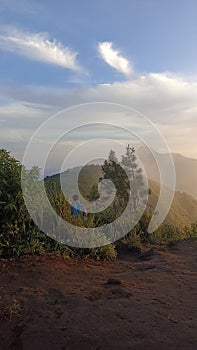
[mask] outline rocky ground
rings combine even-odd
[[[188,241],[180,243],[166,251],[153,250],[140,255],[129,253],[122,254],[115,262],[97,262],[90,260],[82,261],[65,259],[53,255],[31,256],[8,260],[0,260],[0,349],[31,350],[52,350],[71,349],[75,350],[138,349],[152,350],[165,349],[197,349],[197,242]]]

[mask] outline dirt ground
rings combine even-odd
[[[188,241],[177,244],[166,252],[155,250],[139,255],[135,255],[130,253],[124,254],[115,262],[103,262],[70,260],[51,255],[23,257],[19,259],[0,260],[0,349],[31,350],[41,350],[71,349],[75,350],[138,349],[152,350],[166,349],[197,349],[197,242]]]

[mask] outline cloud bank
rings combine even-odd
[[[50,39],[47,33],[27,33],[23,31],[20,31],[14,28],[0,28],[0,50],[12,52],[16,54],[21,55],[28,58],[32,60],[43,62],[50,64],[52,64],[75,71],[80,71],[81,68],[77,61],[77,52],[75,52],[71,49],[65,46],[60,42],[56,41],[56,39]]]
[[[39,119],[35,119],[36,115],[43,116],[42,121],[45,120],[56,111],[82,103],[101,102],[111,102],[125,105],[138,110],[151,120],[159,129],[173,151],[197,158],[196,140],[197,120],[197,83],[185,79],[168,73],[150,73],[152,74],[142,75],[133,80],[124,82],[77,89],[73,90],[69,89],[59,89],[47,87],[30,87],[5,86],[5,84],[0,84],[0,94],[6,98],[14,100],[20,105],[27,103],[37,107],[33,111],[29,108],[25,108],[25,113],[16,113],[16,104],[10,105],[8,114],[5,107],[0,109],[0,119],[4,120],[1,126],[1,130],[0,134],[5,133],[4,128],[8,127],[20,117],[20,127],[26,128],[30,124],[32,131],[38,127]],[[106,114],[106,122],[115,122],[121,118],[122,124],[130,126],[131,119],[129,114],[119,115],[118,113],[113,115],[109,113]],[[99,112],[96,108],[91,117],[93,122],[99,121]],[[48,106],[44,115],[42,108]],[[69,128],[69,119],[66,125]],[[14,124],[17,129],[17,122]]]
[[[132,75],[133,69],[131,63],[125,58],[121,55],[119,50],[113,48],[113,43],[111,42],[99,42],[97,48],[101,58],[109,65],[115,69],[119,72],[123,74],[128,77]]]

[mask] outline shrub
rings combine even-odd
[[[37,166],[28,171],[4,149],[0,151],[0,175],[1,179],[0,186],[0,256],[18,256],[29,253],[34,254],[39,254],[45,251],[55,252],[64,256],[78,257],[82,258],[86,257],[92,257],[96,259],[111,259],[116,257],[115,247],[110,245],[105,247],[92,249],[87,249],[71,248],[59,242],[59,232],[55,231],[53,239],[40,231],[31,218],[24,203],[23,194],[28,196],[31,191],[26,191],[27,185],[37,193],[41,184],[39,180],[39,170]],[[73,218],[70,212],[70,205],[66,200],[62,192],[56,190],[56,185],[54,184],[47,187],[48,196],[51,203],[58,215],[69,222],[77,226],[94,227],[94,216],[90,214],[82,220],[82,217]],[[39,206],[39,194],[38,196],[38,202],[32,201],[36,211],[40,214],[40,220],[42,220],[43,211]],[[23,183],[24,181],[23,193],[21,187],[21,174],[23,170]]]

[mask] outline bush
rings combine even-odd
[[[97,259],[98,260],[112,260],[116,259],[117,255],[117,252],[114,245],[113,244],[109,244],[111,245],[108,245],[94,249],[92,249],[90,256]]]
[[[104,260],[105,259],[112,259],[116,257],[116,252],[114,246],[109,245],[104,247],[92,249],[87,249],[71,248],[49,237],[38,229],[31,218],[26,208],[21,187],[21,174],[23,170],[24,185],[29,186],[37,191],[40,185],[39,176],[39,171],[38,167],[33,167],[29,172],[3,148],[0,152],[0,175],[1,179],[0,186],[0,256],[4,257],[9,256],[19,256],[25,254],[39,254],[45,251],[55,252],[64,256],[78,257],[82,258],[87,257]],[[64,219],[75,224],[77,226],[81,226],[85,224],[86,227],[94,227],[94,215],[89,215],[83,220],[80,218],[73,218],[70,213],[70,206],[64,197],[62,192],[56,190],[55,184],[47,187],[49,199],[56,212]],[[39,195],[36,208],[42,216],[42,212],[39,207]],[[54,238],[58,239],[59,232],[54,232]],[[26,196],[25,187],[23,189]],[[35,206],[35,202],[32,204]]]
[[[193,223],[192,223],[189,228],[188,226],[185,230],[186,234],[186,238],[190,238],[196,240],[197,240],[197,222]]]
[[[0,176],[1,180],[0,185],[0,256],[18,256],[29,253],[34,254],[40,254],[45,251],[55,252],[64,256],[84,258],[89,257],[98,260],[108,260],[115,259],[117,255],[116,247],[122,242],[129,247],[139,247],[143,244],[160,244],[173,242],[177,240],[190,238],[197,239],[197,223],[192,224],[189,228],[181,230],[172,225],[162,224],[156,231],[151,234],[148,233],[148,227],[152,214],[150,210],[146,210],[138,223],[127,235],[114,245],[110,244],[102,247],[90,249],[71,248],[58,242],[60,239],[59,232],[54,232],[54,240],[40,231],[31,218],[26,208],[21,187],[21,171],[25,176],[25,186],[30,186],[38,191],[40,184],[38,167],[33,167],[29,172],[3,148],[0,152]],[[47,184],[47,191],[51,204],[59,216],[63,219],[78,226],[93,227],[99,226],[114,221],[112,220],[122,214],[118,210],[114,212],[111,207],[101,215],[99,219],[92,214],[87,215],[85,218],[73,218],[70,212],[70,206],[61,191],[57,191],[55,183],[51,185]],[[109,240],[115,241],[120,231],[124,232],[132,219],[129,215],[124,222],[115,229],[105,233]],[[34,202],[33,204],[43,220],[43,212],[39,206],[39,195],[38,197],[38,203]],[[114,210],[122,206],[115,205],[114,204]],[[68,232],[67,234],[73,234]]]
[[[172,225],[166,224],[162,224],[157,230],[150,234],[149,241],[150,244],[155,244],[159,245],[165,243],[169,245],[171,243],[185,238],[184,231]]]

